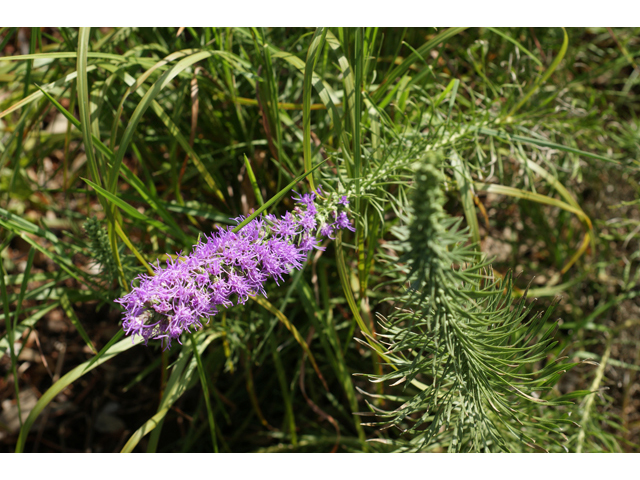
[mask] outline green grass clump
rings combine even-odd
[[[15,404],[17,424],[0,417],[6,451],[381,451],[632,451],[639,441],[640,411],[633,386],[638,369],[640,226],[638,172],[640,98],[637,29],[539,29],[228,28],[2,29],[0,35],[0,268],[3,323],[0,395]],[[283,284],[268,283],[266,294],[218,314],[209,324],[169,351],[122,337],[119,308],[112,301],[126,293],[136,275],[152,272],[148,264],[191,249],[200,236],[259,210],[276,214],[292,208],[290,188],[305,192],[319,187],[348,197],[356,231],[340,233]],[[37,403],[26,391],[39,391]]]

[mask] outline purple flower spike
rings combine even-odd
[[[271,214],[257,217],[235,234],[230,226],[226,229],[221,228],[200,240],[187,257],[179,253],[175,259],[167,260],[164,268],[159,263],[152,265],[155,276],[143,274],[137,277],[139,286],[132,286],[132,291],[116,301],[124,307],[123,328],[127,335],[141,335],[146,343],[151,339],[161,339],[166,349],[170,347],[172,340],[180,341],[181,334],[198,329],[221,309],[245,303],[249,297],[261,294],[267,296],[263,284],[272,277],[277,284],[295,269],[301,269],[309,252],[315,249],[324,250],[318,244],[320,236],[332,239],[336,229],[354,230],[345,212],[333,213],[335,221],[332,225],[326,221],[327,213],[326,208],[319,212],[315,204],[316,192],[295,196],[296,208],[279,218]],[[338,204],[347,205],[348,201],[344,195]],[[237,217],[239,224],[245,217]]]
[[[334,225],[327,223],[322,226],[320,230],[320,234],[325,237],[335,240],[335,237],[332,236],[335,230],[335,229]]]
[[[345,228],[353,232],[355,232],[355,228],[352,226],[350,221],[347,216],[346,212],[341,212],[337,214],[336,221],[334,224],[335,225],[340,229],[344,229]]]

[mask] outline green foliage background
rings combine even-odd
[[[638,186],[640,37],[634,29],[407,29],[347,28],[21,29],[0,29],[0,244],[4,334],[0,340],[1,398],[9,401],[0,418],[1,440],[8,451],[634,451],[640,429],[639,393],[635,379],[639,364],[638,242],[640,229]],[[231,309],[169,351],[123,338],[114,299],[125,293],[136,274],[150,271],[148,263],[191,248],[200,235],[253,211],[281,212],[291,207],[289,184],[305,191],[318,185],[349,197],[356,230],[328,243],[282,286],[268,285],[268,296]]]

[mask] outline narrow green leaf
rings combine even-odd
[[[129,439],[122,449],[120,453],[131,453],[135,447],[144,436],[151,432],[164,422],[164,418],[170,409],[170,407],[166,407],[161,409],[141,426]]]
[[[600,155],[588,152],[571,147],[566,146],[545,140],[518,135],[514,135],[488,128],[484,127],[477,129],[480,133],[508,140],[518,141],[559,150],[565,151],[611,163],[619,164],[619,162],[613,159]]]
[[[121,139],[120,144],[114,158],[106,189],[113,194],[115,192],[116,182],[124,156],[133,138],[134,132],[142,117],[157,96],[172,79],[187,68],[199,61],[212,55],[214,52],[200,52],[189,56],[181,60],[174,66],[165,72],[146,93],[134,111],[124,132]]]
[[[456,99],[458,88],[460,83],[458,79],[454,79],[453,82],[453,87],[451,93],[451,95],[449,101],[449,105],[448,118],[450,119],[454,104]]]
[[[120,237],[130,250],[134,254],[141,264],[147,271],[150,276],[154,276],[155,273],[149,264],[148,260],[143,257],[141,253],[137,250],[131,241],[122,229],[119,223],[116,221],[115,228],[116,234]]]
[[[23,426],[20,400],[19,395],[19,388],[17,368],[17,356],[15,350],[15,324],[18,312],[16,311],[15,319],[14,322],[11,321],[9,313],[9,303],[8,294],[4,280],[5,274],[4,266],[2,258],[0,256],[0,293],[2,297],[3,306],[5,318],[5,322],[7,333],[7,337],[9,344],[11,367],[12,375],[14,379],[14,391],[20,426]],[[19,300],[17,309],[19,310],[21,302]],[[25,276],[24,286],[27,281]],[[23,295],[22,288],[21,290],[22,297]],[[2,249],[4,251],[4,245]]]
[[[148,450],[155,451],[164,419],[171,407],[187,389],[197,364],[196,359],[191,357],[192,347],[188,344],[184,344],[180,352],[180,356],[174,366],[174,368],[165,388],[157,413],[137,430],[130,438],[122,449],[121,453],[130,453],[144,436],[151,432],[153,436],[150,438]],[[222,334],[210,334],[203,338],[198,347],[199,353],[202,354],[208,345]]]
[[[16,447],[16,453],[23,453],[28,433],[36,419],[44,409],[57,395],[69,385],[84,375],[98,366],[125,351],[142,342],[142,338],[134,339],[126,338],[102,353],[90,360],[74,368],[55,383],[43,394],[29,414],[20,431]]]
[[[459,85],[459,81],[458,79],[454,79],[449,82],[449,83],[445,89],[437,98],[433,103],[433,107],[436,108],[439,106],[446,96],[447,94],[451,92],[457,81]]]
[[[336,138],[340,139],[342,147],[346,149],[344,153],[347,158],[349,158],[348,147],[349,149],[349,142],[345,132],[342,128],[341,123],[341,117],[336,106],[337,98],[331,86],[314,73],[313,76],[313,85],[323,103],[327,107],[331,120]],[[283,59],[294,67],[304,76],[305,64],[301,59],[290,53],[281,51],[269,44],[269,48],[274,52],[272,57]]]
[[[172,233],[180,238],[183,243],[188,244],[194,243],[190,237],[185,234],[164,206],[164,202],[159,199],[148,190],[143,183],[125,164],[121,164],[120,173],[127,182],[136,189],[142,197],[162,218],[166,223],[172,227]],[[40,89],[44,96],[46,96],[56,107],[76,128],[80,129],[80,122],[47,92]],[[93,139],[98,150],[108,158],[113,158],[113,153],[107,146],[94,136]],[[108,162],[109,167],[111,162]]]
[[[172,231],[168,226],[160,222],[150,218],[133,207],[117,196],[111,193],[87,179],[81,179],[93,188],[100,195],[112,203],[120,208],[126,213],[133,218],[144,221],[147,224],[155,227],[162,231],[170,234]]]
[[[473,184],[470,173],[466,164],[465,164],[454,151],[451,161],[458,188],[460,194],[465,215],[475,247],[479,249],[481,240],[479,231],[479,227],[474,199]]]
[[[68,297],[66,293],[60,297],[60,304],[63,309],[76,328],[78,332],[87,345],[95,355],[97,351],[91,340],[85,330],[82,324],[76,314]]]
[[[102,181],[99,171],[94,152],[92,130],[91,126],[89,94],[90,89],[88,84],[87,71],[87,55],[89,47],[90,32],[90,28],[86,27],[81,27],[78,36],[78,45],[77,68],[78,75],[77,82],[78,107],[80,116],[80,129],[82,133],[88,163],[93,180],[96,184],[101,185]]]
[[[34,327],[38,320],[45,316],[48,313],[59,306],[59,302],[55,302],[49,305],[40,305],[36,310],[36,312],[30,315],[21,322],[17,326],[14,330],[14,336],[19,338],[23,335],[25,331]],[[10,343],[8,337],[5,335],[0,338],[0,360],[10,350]]]
[[[316,29],[307,53],[307,58],[305,66],[303,86],[303,151],[305,172],[309,172],[312,168],[311,149],[311,124],[310,113],[311,97],[313,73],[318,59],[322,51],[327,33],[327,29],[321,27]],[[307,177],[311,190],[315,190],[313,175]]]
[[[564,34],[564,39],[560,51],[550,66],[545,72],[518,103],[514,106],[508,114],[507,117],[512,117],[529,99],[553,73],[561,62],[565,55],[568,47],[569,38],[565,28],[561,27]]]
[[[328,159],[316,165],[311,170],[300,175],[263,205],[233,229],[234,234],[258,216],[265,210],[277,202],[295,186],[299,181],[303,180],[326,162]]]
[[[497,28],[487,27],[488,30],[498,35],[517,46],[517,47],[534,61],[538,66],[543,67],[542,62],[532,53],[528,50],[519,42],[510,36],[506,34]]]
[[[283,313],[264,298],[259,296],[255,296],[250,298],[271,313],[290,331],[294,338],[299,344],[308,356],[311,363],[318,376],[327,390],[329,390],[328,386],[324,378],[308,345],[302,337],[297,329],[288,319]]]
[[[248,158],[244,154],[244,162],[251,185],[257,202],[259,206],[263,206],[264,202],[261,192],[254,173]]]
[[[584,222],[588,225],[590,225],[591,221],[582,210],[557,199],[543,195],[511,187],[500,185],[475,182],[475,188],[479,191],[484,191],[533,201],[539,203],[549,205],[563,209],[576,215]]]
[[[212,443],[215,453],[218,453],[218,447],[216,437],[216,430],[212,407],[211,406],[207,380],[204,368],[197,346],[194,334],[189,334],[190,337],[194,354],[196,359],[199,376],[203,392],[209,425]]]
[[[425,57],[431,50],[439,44],[444,42],[453,36],[463,31],[469,27],[456,27],[454,28],[450,28],[440,33],[416,50],[416,52],[407,57],[400,65],[395,68],[387,75],[386,75],[378,89],[373,93],[372,97],[375,102],[377,102],[381,99],[385,92],[387,87],[391,85],[395,80],[405,74],[406,71],[420,58],[419,56]]]

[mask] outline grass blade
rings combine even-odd
[[[118,150],[115,155],[111,169],[107,186],[108,191],[114,193],[117,179],[123,159],[128,147],[132,140],[134,132],[142,117],[157,96],[172,79],[187,68],[197,62],[212,55],[214,52],[200,52],[189,56],[181,60],[174,66],[162,75],[146,93],[134,111],[122,136]]]
[[[17,368],[17,356],[15,350],[15,329],[17,321],[18,312],[20,308],[21,301],[19,300],[13,322],[12,321],[9,314],[9,303],[8,294],[4,280],[5,276],[5,272],[2,258],[0,258],[0,293],[2,297],[4,315],[10,354],[11,368],[14,384],[14,391],[16,399],[16,403],[20,425],[22,428],[22,417],[19,393],[19,386]],[[23,281],[23,287],[26,285],[28,276],[26,274]],[[30,260],[32,261],[32,256],[33,248],[30,251]],[[20,296],[23,297],[23,288],[21,288]],[[7,245],[3,245],[2,251]]]
[[[295,339],[303,349],[308,356],[311,363],[318,376],[326,389],[329,391],[328,386],[319,368],[313,355],[305,341],[299,333],[297,329],[288,319],[283,313],[264,298],[257,296],[255,297],[251,297],[255,302],[277,317],[280,322],[289,330]]]
[[[120,453],[131,453],[135,447],[144,436],[153,431],[162,424],[166,415],[170,409],[170,407],[166,407],[161,409],[141,426],[129,439],[122,449]]]
[[[125,180],[133,187],[134,187],[141,196],[162,218],[166,223],[172,227],[172,233],[180,238],[183,243],[188,244],[194,243],[194,240],[185,234],[164,206],[164,202],[160,200],[146,188],[143,182],[123,163],[119,172]],[[44,96],[46,96],[54,105],[76,128],[80,129],[80,122],[47,92],[38,87]],[[108,158],[113,158],[113,152],[102,142],[93,135],[93,141],[95,142],[96,148]]]
[[[27,417],[20,431],[16,447],[16,453],[24,452],[27,436],[35,420],[48,404],[63,390],[69,385],[87,373],[110,359],[142,342],[142,338],[134,339],[127,338],[110,347],[110,348],[100,355],[74,368],[55,383],[43,394]]]
[[[479,231],[479,227],[474,200],[473,183],[468,168],[454,151],[451,161],[458,188],[461,198],[466,220],[470,230],[474,244],[479,249],[481,240]]]
[[[264,201],[254,173],[250,163],[248,159],[245,154],[244,161],[245,167],[251,184],[254,195],[259,206],[262,206],[264,203]]]
[[[483,127],[478,130],[480,133],[508,140],[512,140],[560,150],[600,160],[611,163],[619,164],[619,162],[613,159],[600,155],[577,149],[541,139],[532,138],[519,135],[514,135],[488,128]]]
[[[387,87],[398,78],[405,74],[412,64],[419,60],[420,57],[426,57],[431,50],[439,44],[444,42],[448,39],[463,31],[468,27],[457,27],[453,28],[450,28],[440,33],[419,48],[402,62],[399,66],[395,68],[387,75],[385,77],[377,90],[373,93],[372,97],[375,102],[378,102],[383,96]]]
[[[194,354],[196,359],[199,376],[204,396],[211,436],[212,443],[215,453],[218,453],[218,447],[216,437],[216,431],[212,408],[211,407],[207,379],[206,379],[204,367],[198,350],[194,334],[190,334],[190,338]]]
[[[526,94],[511,110],[508,114],[506,118],[512,117],[529,99],[552,74],[556,69],[564,57],[568,47],[569,39],[565,28],[563,26],[564,39],[560,51],[550,66],[545,72],[543,76],[539,78]]]
[[[312,168],[311,149],[311,127],[310,110],[313,73],[318,59],[323,49],[327,32],[327,28],[317,28],[314,35],[307,53],[307,58],[305,66],[303,88],[303,152],[305,172],[309,172]],[[313,175],[307,177],[311,190],[315,190]]]
[[[63,309],[76,328],[78,332],[87,345],[94,354],[94,355],[98,353],[80,321],[77,316],[66,293],[60,297],[60,304]]]
[[[488,30],[498,35],[508,41],[512,43],[533,60],[539,67],[543,67],[542,62],[532,53],[528,50],[519,42],[510,36],[498,29],[497,28],[487,27]]]
[[[172,230],[166,225],[150,218],[133,207],[116,195],[109,192],[88,179],[81,179],[93,188],[101,196],[121,209],[131,217],[142,221],[149,225],[153,226],[166,233],[172,233]]]
[[[197,364],[196,360],[191,355],[193,348],[186,343],[181,350],[179,359],[175,364],[174,368],[165,388],[157,413],[140,427],[130,438],[122,449],[120,453],[128,453],[132,452],[142,438],[148,433],[152,433],[148,449],[150,451],[155,451],[164,419],[171,407],[180,397],[186,390]],[[204,338],[197,348],[200,354],[205,350],[207,346],[221,334],[210,334]]]
[[[80,117],[80,129],[82,133],[85,146],[85,151],[91,174],[94,182],[99,185],[103,184],[99,172],[99,168],[96,161],[93,144],[93,138],[91,125],[89,95],[89,88],[87,74],[87,54],[89,46],[90,28],[86,27],[81,27],[79,31],[78,39],[77,73],[78,71],[77,84],[78,106]]]
[[[474,186],[476,190],[510,196],[552,206],[557,207],[574,214],[584,223],[591,228],[591,221],[582,210],[562,201],[544,195],[526,191],[512,187],[494,184],[488,184],[479,182],[475,182]]]
[[[326,162],[328,160],[324,160],[309,171],[302,174],[297,177],[290,183],[268,201],[265,203],[252,214],[234,228],[232,232],[237,233],[242,228],[263,212],[265,210],[277,202],[299,182],[312,173]]]

